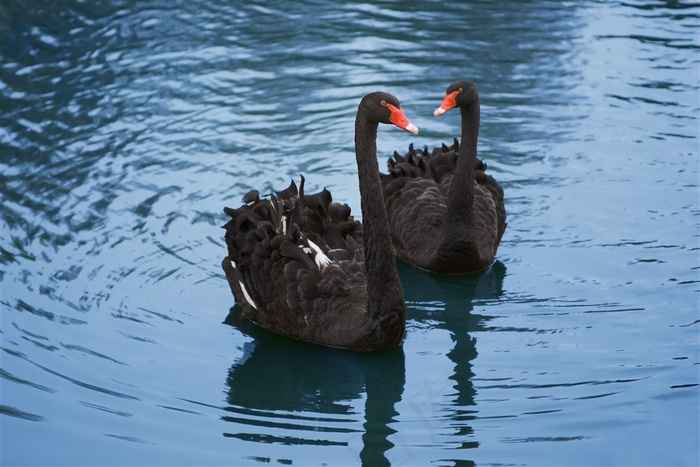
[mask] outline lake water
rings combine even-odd
[[[700,4],[680,1],[578,2],[297,1],[4,1],[0,3],[0,157],[2,290],[1,415],[3,465],[534,465],[700,465]],[[242,321],[222,273],[224,206],[237,207],[246,191],[281,189],[304,173],[312,190],[326,186],[359,216],[359,196],[353,147],[354,114],[361,96],[376,89],[394,93],[421,132],[417,137],[388,127],[379,131],[380,168],[395,149],[451,142],[459,133],[459,113],[433,118],[448,83],[463,78],[475,82],[482,95],[479,154],[505,190],[509,225],[492,268],[474,277],[438,277],[399,264],[408,310],[407,335],[401,348],[362,356],[291,342]]]

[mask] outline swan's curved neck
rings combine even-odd
[[[355,129],[355,146],[358,170],[359,186],[364,235],[364,246],[365,264],[368,282],[368,313],[371,317],[401,310],[405,310],[402,293],[395,262],[391,240],[388,218],[384,205],[376,151],[376,143],[378,124],[367,119],[358,112]],[[405,321],[405,315],[398,318]]]
[[[461,139],[457,164],[449,196],[446,226],[450,224],[451,229],[457,229],[467,235],[472,231],[474,192],[474,170],[477,154],[477,144],[480,120],[480,107],[478,96],[475,101],[467,106],[460,107],[461,117]]]

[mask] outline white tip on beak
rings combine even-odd
[[[409,124],[405,129],[415,135],[417,135],[419,132],[419,128],[414,125],[410,123]]]
[[[434,112],[434,116],[439,116],[445,113],[447,111],[441,107],[437,107]]]

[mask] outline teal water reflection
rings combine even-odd
[[[314,346],[289,341],[276,335],[246,325],[255,339],[246,348],[241,360],[232,366],[227,379],[229,388],[225,420],[231,422],[234,432],[227,432],[224,436],[260,443],[276,443],[295,446],[349,446],[348,438],[362,437],[362,448],[359,455],[365,465],[390,465],[384,453],[394,446],[388,438],[396,431],[392,426],[398,413],[394,405],[402,398],[405,379],[404,353],[402,348],[366,355],[337,351],[321,352]],[[364,411],[356,412],[356,403],[364,399]],[[238,319],[231,313],[229,320]]]
[[[349,439],[362,436],[362,449],[359,454],[364,465],[391,465],[385,454],[395,446],[390,438],[396,431],[397,415],[396,404],[403,399],[406,376],[403,348],[367,355],[332,350],[320,352],[317,346],[294,342],[259,328],[241,317],[241,309],[236,305],[225,321],[252,339],[244,347],[241,359],[231,367],[227,380],[229,388],[226,411],[231,414],[223,417],[238,430],[247,425],[248,431],[227,432],[224,436],[265,444],[274,443],[289,445],[339,446],[350,447]],[[453,347],[444,353],[454,364],[453,374],[449,376],[454,393],[453,400],[447,402],[455,422],[453,435],[467,438],[474,433],[468,422],[476,417],[471,363],[477,356],[476,341],[469,332],[483,330],[487,317],[474,315],[472,301],[477,300],[497,300],[503,292],[503,281],[507,268],[497,261],[490,269],[477,275],[445,278],[427,274],[400,263],[400,272],[413,322],[431,322],[432,329],[446,329],[451,335]],[[426,289],[442,300],[424,302]],[[466,441],[458,448],[467,449],[479,447],[477,442]],[[357,403],[363,399],[364,407],[358,412]]]

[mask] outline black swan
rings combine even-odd
[[[476,272],[491,266],[506,226],[503,190],[493,178],[485,173],[486,164],[477,159],[477,143],[480,119],[479,94],[475,84],[461,79],[448,87],[443,102],[434,114],[438,116],[455,107],[461,110],[461,143],[455,141],[452,147],[443,145],[429,154],[427,149],[415,150],[412,144],[404,158],[396,153],[389,161],[389,174],[382,176],[383,192],[391,229],[393,246],[398,257],[414,266],[429,272],[445,274],[463,274]]]
[[[244,315],[262,327],[297,340],[354,351],[370,351],[394,347],[402,341],[406,324],[406,309],[394,259],[387,216],[384,206],[376,152],[378,123],[391,123],[416,135],[419,130],[406,118],[397,99],[389,93],[376,92],[367,95],[360,101],[355,122],[355,147],[364,226],[352,218],[349,206],[332,202],[331,194],[326,189],[314,195],[305,195],[303,176],[298,190],[295,184],[267,199],[260,199],[256,190],[244,196],[244,204],[238,209],[223,209],[232,219],[224,226],[228,254],[222,265],[236,301],[242,306]]]

